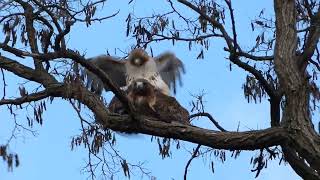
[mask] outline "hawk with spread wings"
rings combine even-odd
[[[173,121],[178,122],[185,124],[190,124],[189,119],[189,114],[187,110],[180,105],[174,97],[168,96],[164,94],[153,86],[150,82],[144,79],[137,79],[131,83],[126,91],[127,95],[129,101],[131,101],[135,109],[139,114],[155,118],[162,121],[169,123]],[[109,104],[108,109],[112,112],[121,114],[125,114],[127,113],[122,104],[115,96]]]
[[[122,59],[104,55],[88,59],[101,69],[109,76],[111,80],[124,90],[136,79],[145,79],[158,90],[162,92],[163,94],[170,95],[170,88],[176,93],[176,84],[178,80],[181,86],[182,85],[181,78],[181,74],[185,72],[184,66],[181,60],[178,59],[173,53],[167,52],[160,55],[156,57],[152,57],[147,54],[145,50],[139,48],[131,51],[127,59],[120,60]],[[91,72],[87,71],[87,85],[90,89],[98,94],[102,93],[103,88],[107,91],[109,90],[108,87],[104,87],[100,79]]]

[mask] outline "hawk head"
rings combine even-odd
[[[137,96],[135,97],[142,96],[146,97],[150,96],[153,96],[155,92],[154,93],[155,89],[148,81],[149,80],[143,79],[138,79],[134,81],[133,81],[128,88],[128,92],[133,96]]]
[[[181,106],[177,100],[173,97],[164,94],[160,91],[155,88],[150,82],[144,79],[139,79],[132,81],[127,90],[127,95],[128,99],[134,106],[135,111],[142,115],[152,117],[157,120],[169,123],[173,121],[185,124],[190,125],[189,118],[189,114],[187,110]],[[122,114],[123,112],[127,113],[119,100],[115,96],[109,104],[109,111]]]
[[[128,58],[129,61],[131,65],[138,67],[142,66],[143,65],[149,60],[149,58],[148,54],[145,52],[146,51],[140,48],[138,48],[133,50],[132,50]]]
[[[132,82],[128,88],[128,98],[138,109],[147,107],[152,109],[153,111],[154,109],[153,107],[156,101],[155,89],[147,80],[143,79],[137,79]]]

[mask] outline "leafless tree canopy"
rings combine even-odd
[[[170,145],[174,144],[179,147],[179,139],[198,144],[186,166],[184,177],[186,180],[188,168],[193,159],[206,152],[212,152],[223,160],[225,159],[225,150],[232,151],[232,156],[238,156],[241,150],[259,150],[260,154],[251,161],[256,167],[253,171],[258,175],[269,160],[277,158],[287,161],[299,176],[305,179],[320,179],[320,138],[317,130],[318,124],[312,124],[312,113],[318,110],[320,96],[317,77],[320,70],[319,38],[320,34],[320,5],[318,0],[274,0],[274,18],[265,18],[263,9],[251,23],[252,31],[259,32],[253,47],[244,50],[237,36],[237,18],[234,13],[237,9],[230,0],[219,1],[211,0],[166,0],[170,11],[146,17],[137,17],[133,14],[129,14],[123,28],[127,28],[127,35],[135,38],[137,47],[145,48],[156,45],[158,41],[170,41],[174,44],[187,43],[191,52],[195,46],[202,48],[197,58],[203,58],[213,39],[222,39],[225,43],[225,47],[218,47],[230,55],[226,58],[230,63],[230,71],[235,65],[247,72],[247,78],[243,84],[244,94],[248,102],[259,103],[266,98],[270,103],[270,127],[266,129],[241,132],[228,132],[209,114],[201,109],[201,95],[193,105],[197,112],[189,118],[204,116],[210,119],[219,131],[181,124],[156,121],[149,117],[143,117],[134,111],[131,104],[121,90],[108,77],[105,73],[84,58],[84,52],[78,51],[66,43],[66,37],[75,24],[89,26],[93,23],[105,21],[116,16],[118,12],[111,12],[107,17],[97,17],[97,9],[109,5],[105,0],[92,1],[50,0],[5,0],[0,2],[0,23],[2,30],[0,49],[0,64],[2,88],[0,106],[6,106],[14,120],[18,109],[33,112],[26,117],[29,127],[16,123],[16,128],[23,128],[33,133],[32,127],[34,123],[43,124],[42,114],[50,107],[46,104],[60,98],[69,102],[79,116],[83,133],[71,141],[72,147],[83,145],[88,149],[89,161],[86,168],[94,179],[97,166],[102,166],[102,173],[107,176],[113,176],[120,168],[129,178],[134,168],[147,175],[147,171],[143,168],[143,164],[130,164],[113,148],[116,141],[114,131],[141,133],[155,136],[162,156],[170,156]],[[85,86],[85,79],[80,71],[83,66],[98,76],[103,82],[127,108],[129,115],[118,115],[110,113],[103,98],[89,91]],[[11,73],[32,85],[33,89],[19,85],[20,96],[14,99],[8,98],[6,76]],[[8,151],[10,141],[0,146],[0,154],[10,169],[19,165],[18,155]],[[97,121],[87,120],[81,115],[84,107],[90,109]],[[188,17],[177,6],[185,8],[197,16]],[[184,29],[177,28],[175,24],[182,24]],[[94,158],[99,163],[92,163]]]

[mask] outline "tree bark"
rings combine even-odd
[[[289,142],[287,146],[282,146],[286,158],[295,171],[302,177],[305,179],[315,179],[319,178],[320,166],[320,149],[319,138],[314,129],[311,120],[311,115],[309,109],[310,94],[309,89],[309,84],[306,72],[304,68],[299,67],[299,58],[296,54],[297,47],[296,12],[295,0],[275,0],[274,2],[276,17],[276,31],[275,58],[274,60],[276,72],[279,78],[281,88],[284,92],[285,104],[282,115],[281,125],[288,129]],[[297,158],[292,157],[297,154],[298,154]],[[311,171],[302,170],[306,168]],[[300,165],[304,163],[304,167]],[[297,161],[300,161],[298,165]]]

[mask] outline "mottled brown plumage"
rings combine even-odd
[[[168,123],[173,121],[178,122],[185,124],[189,124],[189,114],[187,110],[180,105],[174,97],[168,96],[155,89],[149,82],[143,79],[138,79],[131,84],[128,89],[127,92],[128,99],[132,102],[136,111],[142,115],[153,117],[160,120]],[[120,101],[115,97],[111,101],[109,107],[108,107],[111,112],[123,114],[128,113],[124,109]]]

